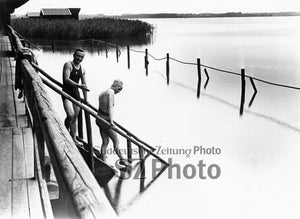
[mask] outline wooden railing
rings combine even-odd
[[[24,49],[20,40],[13,30],[9,27],[10,38],[12,43],[13,49],[17,56],[17,74],[22,74],[22,79],[25,96],[26,105],[32,121],[32,126],[33,130],[39,150],[39,157],[42,161],[44,157],[44,145],[46,143],[59,185],[60,189],[61,203],[66,211],[65,213],[68,217],[87,218],[116,218],[116,214],[113,209],[89,168],[83,159],[67,130],[56,114],[52,107],[50,100],[45,90],[44,84],[36,71],[32,66],[30,62],[30,57],[24,57],[23,53]],[[20,78],[20,75],[15,76]]]
[[[36,70],[41,73],[52,82],[51,84],[48,80],[43,80],[44,85],[45,84],[57,93],[64,97],[68,99],[73,103],[80,107],[85,112],[86,124],[86,130],[91,130],[91,126],[90,122],[89,116],[93,116],[95,119],[99,120],[109,126],[117,133],[123,137],[127,139],[128,153],[128,160],[131,160],[132,152],[131,142],[140,149],[139,152],[140,157],[142,160],[144,152],[149,154],[157,159],[165,165],[168,165],[168,162],[167,162],[153,152],[156,149],[137,137],[125,128],[115,121],[114,122],[115,126],[111,126],[107,121],[97,114],[97,109],[89,103],[85,102],[82,98],[81,102],[76,100],[69,95],[59,89],[52,84],[55,84],[60,87],[62,87],[62,84],[54,79],[48,74],[35,64],[31,63]],[[90,152],[92,152],[93,143],[88,138],[88,144],[90,148]]]
[[[99,187],[95,185],[95,181],[91,173],[95,172],[94,164],[95,165],[93,149],[92,131],[90,117],[91,116],[111,127],[111,129],[127,140],[128,161],[132,162],[132,144],[138,147],[141,168],[144,164],[144,160],[151,155],[163,164],[162,169],[157,177],[170,165],[163,159],[153,152],[155,148],[146,143],[115,121],[114,122],[115,126],[112,126],[105,120],[97,114],[97,108],[82,99],[79,102],[61,90],[62,84],[53,78],[39,67],[30,56],[22,57],[29,52],[24,48],[18,36],[12,28],[9,28],[14,52],[17,54],[17,69],[20,69],[21,77],[23,81],[26,100],[33,123],[33,129],[37,136],[40,152],[40,158],[43,159],[44,155],[44,142],[46,142],[59,184],[63,189],[65,199],[65,203],[73,203],[73,205],[64,208],[70,208],[70,212],[77,212],[77,216],[82,217],[89,217],[93,215],[101,215],[110,217],[115,216],[112,212],[111,208]],[[83,140],[82,121],[79,123],[79,138],[88,148],[89,154],[87,163],[91,171],[89,171],[86,164],[81,164],[84,162],[68,132],[53,110],[49,99],[44,88],[45,84],[57,93],[70,101],[80,107],[84,114],[86,128],[87,140]],[[38,73],[42,73],[43,77],[40,77]]]

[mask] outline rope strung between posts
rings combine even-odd
[[[157,61],[159,61],[167,59],[167,57],[160,58],[156,58],[152,55],[149,53],[147,54],[152,58]]]
[[[300,90],[300,87],[293,86],[289,85],[282,84],[268,81],[258,78],[249,76],[250,75],[245,75],[245,78],[253,79],[254,80],[267,84],[275,86],[287,88],[291,89]],[[240,78],[241,74],[239,73],[222,69],[202,64],[200,64],[200,66],[205,68],[221,72],[229,74],[239,76]],[[111,43],[100,40],[92,39],[87,39],[85,40],[79,40],[81,41],[85,41],[92,40],[90,41],[95,42],[93,41],[104,44],[110,46],[117,47],[118,49],[118,56],[122,55],[121,54],[121,51],[118,46],[118,44]],[[169,57],[169,59],[182,64],[188,65],[192,65],[197,66],[197,63],[187,62],[179,60],[175,58]],[[158,61],[166,60],[168,58],[166,57],[160,58],[156,58],[156,57],[149,53],[148,54],[149,56],[155,60]],[[18,33],[16,32],[19,36],[25,40],[39,50],[39,47],[35,45],[29,41],[24,37]],[[141,53],[145,54],[145,51],[140,51],[129,48],[131,49],[129,50],[137,53]]]
[[[177,62],[182,64],[191,65],[197,65],[197,63],[193,63],[181,61],[177,59],[173,58],[170,57],[169,59]]]
[[[136,50],[130,48],[131,51],[138,53],[146,53],[144,51],[140,51]]]
[[[271,82],[257,78],[248,76],[249,75],[245,75],[246,78],[252,78],[254,80],[264,83],[271,85],[278,86],[278,87],[282,87],[291,89],[300,90],[300,87],[299,87],[288,85],[281,84],[277,83]]]
[[[216,68],[214,67],[209,66],[201,64],[201,66],[209,69],[214,70],[221,72],[230,74],[235,75],[241,76],[239,75],[241,74],[234,72],[225,70]]]
[[[167,59],[167,57],[159,58],[154,57],[154,56],[149,53],[147,54],[152,58],[157,61],[159,61]],[[145,51],[140,51],[129,48],[131,49],[129,50],[137,53],[141,53],[145,54]]]
[[[293,86],[289,85],[287,85],[271,82],[258,78],[245,75],[246,78],[251,78],[254,80],[271,85],[276,86],[292,89],[300,90],[300,87]],[[206,65],[202,64],[199,65],[205,68],[221,72],[238,76],[240,77],[241,76],[240,73],[235,72],[221,69]],[[177,62],[183,64],[188,65],[192,65],[197,66],[197,63],[187,62],[179,60],[175,58],[169,57],[169,59]],[[156,58],[156,57],[149,53],[148,54],[149,56],[155,60],[159,61],[167,59],[167,57],[160,58]],[[131,49],[129,50],[138,53],[144,53],[145,55],[145,51],[140,51],[129,48]],[[98,41],[102,43],[106,43],[106,42],[99,40]],[[116,44],[106,44],[115,46]]]

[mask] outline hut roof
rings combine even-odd
[[[40,12],[28,12],[27,14],[26,12],[26,17],[31,18],[40,17]]]
[[[72,15],[69,9],[65,8],[51,8],[53,9],[47,8],[43,8],[45,9],[41,9],[41,15],[46,16],[52,15],[61,16],[68,16]]]

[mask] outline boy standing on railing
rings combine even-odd
[[[86,84],[85,72],[81,65],[82,60],[83,60],[85,55],[84,51],[80,49],[76,49],[73,54],[73,61],[65,62],[63,69],[63,91],[75,99],[79,101],[80,100],[80,96],[78,88],[83,90],[84,100],[88,101],[87,100],[87,91],[89,91]],[[69,100],[63,97],[62,96],[63,101],[63,105],[67,116],[64,123],[66,127],[69,131],[76,145],[80,145],[80,142],[76,139],[77,129],[77,121],[78,115],[80,111],[80,108]],[[81,84],[78,83],[81,79]]]
[[[94,149],[95,154],[101,159],[105,162],[106,160],[106,152],[109,141],[109,139],[111,139],[113,143],[114,150],[120,159],[119,164],[127,166],[131,165],[125,160],[120,152],[119,146],[119,142],[118,137],[115,131],[113,131],[110,127],[114,125],[113,120],[114,95],[118,93],[122,90],[123,86],[123,82],[120,80],[114,80],[114,81],[110,88],[102,92],[99,96],[99,105],[98,112],[99,116],[106,120],[110,125],[110,126],[98,120],[96,120],[96,124],[98,125],[100,132],[100,133],[102,140],[102,144],[101,149],[96,147]]]

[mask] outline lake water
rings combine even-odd
[[[210,80],[205,91],[202,83],[200,99],[196,99],[197,69],[195,65],[181,64],[173,60],[170,61],[170,86],[165,83],[165,60],[158,61],[149,56],[149,76],[145,77],[144,54],[131,51],[131,69],[127,69],[126,47],[121,49],[120,61],[117,65],[115,51],[111,49],[106,59],[104,51],[97,52],[97,48],[87,50],[83,64],[87,72],[88,85],[91,90],[88,100],[97,107],[97,98],[100,91],[109,87],[115,77],[124,80],[124,90],[115,97],[115,119],[142,139],[158,148],[157,153],[172,164],[155,182],[151,183],[153,171],[160,166],[149,158],[146,167],[146,178],[143,186],[139,180],[134,179],[119,181],[116,177],[110,184],[106,192],[110,198],[121,218],[160,218],[171,217],[206,218],[299,218],[300,190],[300,161],[299,157],[300,125],[299,109],[300,105],[300,91],[268,85],[260,82],[255,82],[258,92],[252,106],[248,107],[253,91],[249,80],[246,81],[246,99],[244,116],[239,116],[240,91],[240,77],[208,69]],[[172,58],[189,63],[195,63],[199,57],[202,64],[238,73],[244,68],[247,75],[276,83],[300,87],[300,46],[298,42],[300,35],[300,17],[256,17],[254,18],[144,19],[156,27],[154,36],[151,44],[131,46],[134,51],[143,51],[147,48],[150,54],[157,58],[164,58],[168,52]],[[50,51],[46,49],[36,52],[40,66],[47,72],[60,81],[64,62],[72,59],[71,50]],[[65,115],[62,106],[60,96],[48,91],[59,116],[63,119]],[[94,143],[101,146],[101,139],[94,125]],[[116,160],[116,155],[110,155],[108,161],[112,163]],[[206,154],[214,148],[216,154]],[[126,142],[122,141],[121,146],[126,148]],[[205,79],[202,67],[202,77]]]

